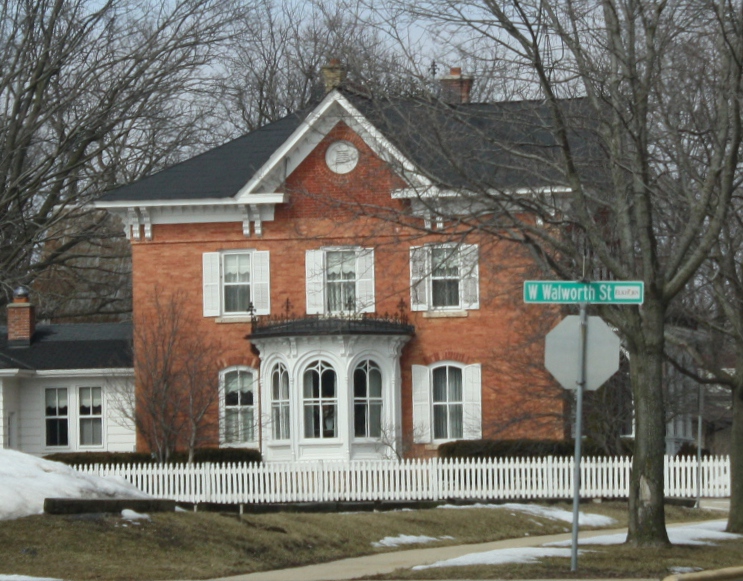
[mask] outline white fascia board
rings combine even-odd
[[[40,370],[36,371],[36,377],[134,377],[134,372],[133,368],[103,368],[101,369],[81,369],[59,370]]]
[[[278,169],[282,161],[312,133],[318,136],[318,144],[336,124],[334,123],[322,128],[322,122],[334,106],[340,106],[345,113],[341,118],[352,128],[377,155],[386,160],[393,160],[397,163],[406,171],[416,175],[423,186],[430,185],[428,181],[424,176],[417,174],[415,166],[396,148],[338,91],[333,89],[323,100],[302,122],[282,146],[277,149],[269,159],[254,175],[252,179],[235,195],[238,200],[254,195],[252,191],[265,181],[271,173]],[[292,160],[293,166],[297,166],[312,149],[308,148],[302,159]]]
[[[393,191],[392,196],[395,199],[441,198],[452,198],[477,195],[477,192],[470,192],[463,190],[442,189],[434,186],[423,188],[406,188]],[[551,194],[567,194],[572,192],[572,188],[561,186],[548,186],[536,188],[523,188],[498,190],[492,189],[488,191],[493,195],[503,194],[514,196],[519,196]]]
[[[157,200],[137,201],[133,200],[115,201],[99,201],[93,202],[93,207],[101,209],[118,209],[137,208],[141,207],[152,208],[185,207],[203,207],[207,206],[216,207],[243,206],[248,203],[258,205],[286,203],[288,196],[283,193],[254,193],[250,195],[249,200],[239,200],[234,197],[223,199],[210,199],[206,198],[202,199],[174,200]]]
[[[12,369],[0,369],[0,377],[31,377],[35,375],[35,372],[31,370],[24,370],[17,368]]]

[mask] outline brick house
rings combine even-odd
[[[418,122],[422,100],[406,99],[382,102],[333,84],[339,70],[332,65],[325,69],[328,92],[320,103],[134,183],[109,192],[95,205],[121,217],[132,248],[134,324],[146,326],[153,318],[153,294],[178,291],[188,297],[182,312],[189,332],[220,341],[220,401],[213,411],[214,427],[207,444],[259,448],[265,460],[362,459],[433,455],[440,443],[457,439],[502,438],[562,438],[565,433],[564,394],[542,371],[542,340],[556,314],[546,308],[524,308],[521,296],[523,280],[533,275],[531,259],[524,248],[487,233],[467,232],[437,217],[436,205],[464,203],[454,166],[434,144],[436,124],[461,111],[474,117],[497,113],[487,131],[525,131],[510,123],[516,113],[539,112],[540,103],[469,104],[470,79],[455,68],[444,80],[443,101],[437,101],[434,121]],[[554,178],[504,163],[501,168],[503,188],[545,190],[555,187]],[[463,144],[477,145],[477,135],[460,135]],[[476,153],[466,157],[477,167]]]

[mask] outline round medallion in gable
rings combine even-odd
[[[346,141],[336,141],[329,146],[326,152],[326,162],[330,170],[338,174],[345,174],[351,172],[357,165],[359,158],[359,151],[354,145]]]

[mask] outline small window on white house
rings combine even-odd
[[[80,446],[102,446],[102,395],[100,387],[82,387],[78,389],[79,409],[79,434]]]
[[[416,247],[410,248],[411,278],[411,310],[417,311],[436,310],[459,310],[479,308],[479,285],[478,246],[469,244],[451,245],[447,244]]]
[[[419,443],[460,439],[478,439],[482,437],[481,386],[481,368],[480,364],[464,365],[453,363],[437,363],[430,366],[413,365],[413,416],[414,442]]]
[[[68,433],[68,413],[67,388],[47,388],[45,391],[45,416],[46,446],[50,447],[63,446],[69,446]]]
[[[286,440],[290,438],[290,414],[289,375],[286,367],[283,363],[279,363],[274,366],[271,379],[272,383],[272,399],[271,403],[272,427],[273,440]]]
[[[358,365],[354,372],[353,380],[354,398],[354,434],[356,438],[380,438],[382,434],[382,376],[380,368],[375,362],[368,360]]]
[[[255,441],[255,413],[254,396],[255,376],[253,370],[240,368],[226,371],[222,375],[222,381],[224,393],[223,406],[224,427],[223,432],[223,441],[228,444],[234,444],[251,443]]]
[[[314,361],[305,371],[303,377],[304,413],[304,437],[313,439],[334,438],[338,436],[338,409],[337,378],[336,373],[330,364],[324,361]]]
[[[374,312],[375,307],[374,286],[374,249],[348,248],[329,248],[306,251],[307,314],[337,314]]]
[[[252,250],[236,251],[210,252],[203,254],[203,313],[205,317],[232,316],[248,316],[252,305],[252,313],[258,315],[270,315],[269,260],[269,252]]]

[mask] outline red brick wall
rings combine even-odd
[[[7,310],[7,319],[8,341],[29,341],[33,335],[35,330],[35,307],[29,303],[14,302],[8,305]]]
[[[406,202],[391,199],[390,191],[405,185],[346,125],[340,123],[286,180],[285,190],[290,196],[289,203],[276,208],[275,221],[263,222],[263,236],[244,238],[241,223],[154,225],[152,241],[133,241],[135,324],[140,324],[149,318],[155,284],[167,292],[176,288],[189,295],[187,310],[190,332],[218,337],[223,346],[222,367],[240,364],[258,367],[258,362],[245,337],[250,331],[248,323],[221,323],[202,316],[202,253],[240,248],[270,251],[271,303],[272,314],[283,314],[287,298],[297,316],[305,313],[305,250],[331,245],[375,246],[376,313],[396,313],[401,299],[409,306],[409,247],[438,239],[432,236],[421,238],[417,230],[367,216],[401,209]],[[526,251],[515,245],[491,237],[467,240],[480,246],[480,310],[469,310],[464,318],[426,318],[423,313],[408,313],[416,334],[402,352],[402,394],[404,431],[412,426],[411,366],[443,360],[482,364],[483,404],[483,436],[506,438],[562,438],[562,392],[549,380],[543,369],[543,336],[555,322],[555,312],[540,306],[524,306],[522,299],[522,280],[534,277]],[[360,151],[359,164],[346,175],[334,174],[325,164],[326,147],[338,138],[353,142]],[[417,445],[410,454],[429,455],[435,452]]]

